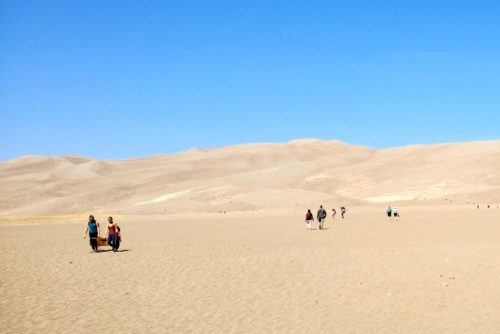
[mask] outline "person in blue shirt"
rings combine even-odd
[[[97,252],[98,250],[98,246],[97,239],[99,235],[99,231],[100,227],[98,222],[95,219],[93,215],[90,215],[89,218],[86,231],[85,230],[84,240],[86,237],[88,232],[89,237],[91,246],[93,251]]]

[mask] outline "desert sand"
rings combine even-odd
[[[500,203],[500,141],[415,146],[378,150],[332,141],[303,140],[282,144],[255,144],[120,161],[105,161],[75,156],[50,157],[30,156],[0,163],[0,333],[499,333],[500,323]],[[83,239],[88,213],[94,213],[104,233],[106,217],[112,214],[124,233],[121,251],[113,254],[106,246],[100,253],[92,253],[88,241]],[[306,231],[304,217],[308,207],[315,212],[322,203],[328,212],[345,204],[349,210],[345,219],[328,217],[324,230]],[[400,219],[386,218],[385,209],[388,204],[400,207]]]
[[[378,149],[352,145],[337,141],[325,141],[310,139],[278,144],[251,144],[204,150],[190,150],[182,153],[117,161],[108,161],[76,156],[28,156],[0,163],[0,216],[80,214],[88,212],[122,214],[160,214],[186,212],[207,212],[304,207],[320,201],[349,204],[392,203],[399,201],[415,201],[420,204],[473,203],[500,203],[500,141],[489,141]]]
[[[91,253],[87,240],[82,240],[86,222],[5,222],[0,225],[1,297],[0,329],[2,333],[268,333],[498,333],[500,321],[500,210],[450,205],[400,208],[402,216],[398,221],[385,217],[385,207],[350,207],[346,220],[327,218],[325,230],[306,231],[302,211],[283,210],[220,214],[157,215],[120,217],[117,221],[123,228],[122,252]],[[102,223],[105,217],[96,216]]]

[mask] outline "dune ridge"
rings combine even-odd
[[[383,149],[376,149],[348,144],[337,140],[327,141],[311,139],[279,143],[246,144],[212,149],[192,149],[181,153],[124,160],[107,161],[72,155],[51,157],[43,156],[26,156],[0,163],[0,216],[66,214],[88,212],[113,212],[127,214],[231,211],[305,206],[323,201],[350,204],[388,203],[403,201],[416,201],[420,204],[447,201],[463,204],[470,203],[500,203],[500,140],[428,145],[420,145]]]

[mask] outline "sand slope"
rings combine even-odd
[[[182,153],[119,161],[103,161],[77,156],[46,157],[42,156],[28,156],[0,163],[0,215],[4,216],[101,212],[129,214],[195,211],[214,212],[220,210],[230,211],[263,208],[306,206],[321,202],[331,202],[351,204],[396,202],[404,200],[470,202],[500,202],[500,141],[493,141],[417,146],[376,150],[335,141],[323,141],[311,139],[278,144],[251,144],[206,150],[190,150]]]

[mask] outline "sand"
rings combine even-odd
[[[196,149],[174,154],[115,161],[76,156],[27,156],[0,163],[0,333],[491,333],[500,333],[500,192],[500,140],[379,149],[313,139],[277,144],[251,144],[212,149]],[[124,230],[121,252],[91,253],[88,240],[83,239],[87,215],[93,213],[101,223],[111,214]],[[326,220],[326,230],[306,231],[304,217],[308,207],[315,211],[321,202],[330,213],[331,205],[348,207],[347,219]],[[386,205],[398,206],[402,216],[398,221],[385,217]]]
[[[219,214],[155,215],[145,216],[132,215],[116,217],[123,230],[122,252],[91,253],[87,240],[82,240],[86,222],[38,220],[3,221],[0,225],[0,332],[5,333],[384,333],[500,333],[500,210],[448,204],[444,206],[399,206],[402,217],[398,220],[385,218],[385,206],[350,206],[346,220],[328,218],[325,230],[306,231],[303,219],[306,210],[297,209]],[[105,215],[95,215],[102,223]]]
[[[27,156],[0,163],[0,217],[7,217],[94,213],[99,214],[110,213],[123,215],[229,211],[299,207],[307,207],[315,203],[342,203],[338,205],[382,204],[406,201],[416,202],[420,205],[435,203],[439,204],[500,203],[500,140],[449,144],[421,145],[384,149],[376,149],[334,141],[322,141],[309,139],[277,144],[249,144],[206,150],[191,150],[175,154],[124,160],[103,160],[74,156]]]

